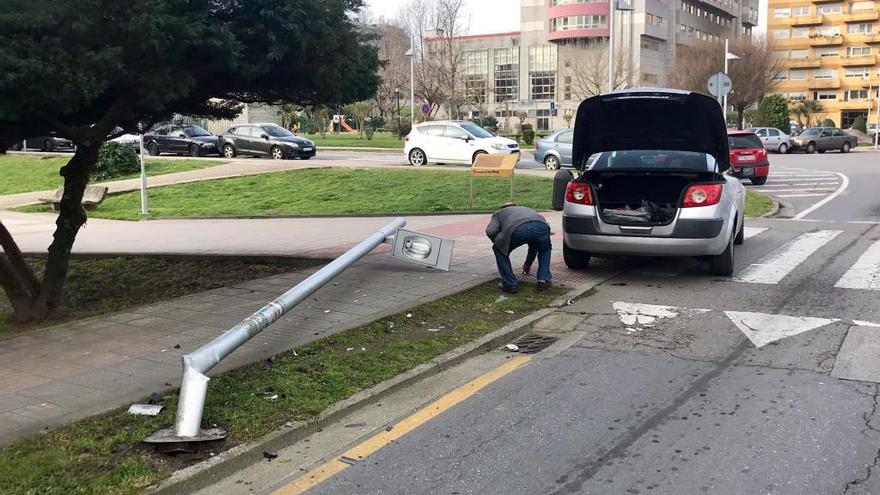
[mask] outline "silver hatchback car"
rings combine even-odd
[[[563,214],[564,258],[569,268],[580,269],[587,267],[592,254],[662,256],[692,256],[707,260],[711,274],[729,276],[733,271],[734,245],[743,243],[745,189],[739,180],[725,173],[729,168],[728,139],[721,108],[715,100],[705,95],[678,90],[637,88],[600,95],[586,100],[580,105],[576,119],[573,148],[573,162],[581,174],[567,185]]]
[[[546,169],[551,170],[557,170],[564,166],[572,166],[572,155],[573,129],[562,129],[548,136],[538,140],[534,154],[535,161],[544,164]]]

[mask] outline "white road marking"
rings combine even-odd
[[[880,240],[870,246],[847,272],[842,277],[835,285],[836,288],[841,288],[871,290],[880,290]]]
[[[784,338],[789,337],[822,327],[840,320],[834,319],[787,316],[748,312],[725,311],[725,315],[734,323],[757,348]]]
[[[637,303],[615,302],[612,306],[618,314],[620,321],[627,327],[626,330],[631,333],[644,329],[640,327],[650,327],[659,319],[676,317],[679,313],[677,307]]]
[[[811,255],[843,232],[838,230],[821,230],[821,231],[805,233],[780,247],[758,261],[745,268],[734,280],[741,282],[767,284],[775,284],[780,281]]]
[[[787,198],[810,197],[817,197],[826,196],[827,193],[805,193],[803,194],[793,194],[781,195],[777,195],[777,197],[783,198]]]
[[[845,175],[841,173],[836,174],[841,178],[842,182],[837,191],[825,198],[819,201],[809,208],[801,212],[793,218],[796,219],[800,219],[805,217],[836,198],[846,190],[849,184],[849,178]]]
[[[768,228],[758,227],[744,227],[744,239],[750,239],[768,230]]]
[[[768,182],[783,182],[787,183],[802,182],[840,182],[839,178],[832,176],[821,178],[783,178],[777,179],[771,176],[768,180]]]
[[[873,327],[880,328],[880,323],[876,323],[868,321],[860,320],[853,320],[853,324],[858,325],[856,326]]]
[[[852,224],[861,224],[876,225],[880,224],[880,221],[848,221],[845,223]]]
[[[759,192],[764,192],[768,193],[773,192],[795,192],[818,191],[822,191],[830,193],[834,191],[834,188],[822,187],[817,187],[813,188],[809,187],[803,188],[799,187],[797,188],[775,189],[769,189],[761,188]],[[778,187],[777,185],[773,187]]]

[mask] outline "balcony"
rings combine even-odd
[[[863,35],[863,39],[861,41],[868,44],[880,44],[880,34],[865,34],[867,35]]]
[[[831,3],[837,3],[840,1],[838,0],[812,0],[812,2],[816,4]]]
[[[866,78],[861,79],[863,89],[864,88],[871,88],[876,92],[880,86],[880,75],[873,75]]]
[[[864,56],[845,57],[841,59],[841,65],[846,67],[859,66],[870,66],[874,65],[877,61],[877,57],[874,55],[862,55]]]
[[[757,13],[752,14],[746,13],[741,17],[741,21],[744,26],[754,27],[758,25],[759,21]],[[820,22],[821,24],[821,19]]]
[[[808,79],[808,87],[811,89],[839,89],[841,85],[840,80],[836,78],[830,79]]]
[[[871,22],[880,19],[880,12],[875,10],[871,11],[858,12],[847,15],[844,20],[847,24],[848,23]]]
[[[809,42],[810,46],[818,47],[829,46],[839,46],[843,44],[843,37],[839,35],[831,36],[827,36],[822,35],[809,38]]]
[[[808,59],[786,59],[786,66],[793,69],[808,68],[820,68],[822,60],[818,58]]]
[[[859,100],[838,101],[837,106],[840,110],[868,110],[873,106],[873,102],[869,99],[863,99]]]
[[[823,19],[822,15],[809,15],[805,16],[799,16],[791,18],[789,23],[793,26],[811,26],[820,25],[823,23]]]

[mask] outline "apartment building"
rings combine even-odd
[[[465,117],[486,112],[503,121],[518,123],[516,116],[522,112],[529,114],[528,121],[540,132],[566,127],[564,117],[567,112],[574,112],[584,95],[584,73],[590,43],[609,39],[608,15],[612,0],[520,0],[521,22],[520,31],[460,37],[465,49],[464,84],[469,94],[484,92],[480,104],[464,106]],[[665,85],[669,68],[679,46],[751,34],[758,21],[758,0],[619,0],[618,8],[629,7],[633,10],[617,10],[614,16],[615,46],[627,57],[624,87]],[[425,47],[429,57],[433,46],[439,45],[442,39],[437,32],[426,34]],[[594,79],[597,74],[587,74]]]
[[[848,128],[859,115],[869,121],[876,120],[878,86],[880,86],[880,11],[874,0],[848,2],[817,0],[768,0],[768,34],[776,44],[776,55],[786,61],[786,68],[776,76],[781,83],[779,91],[793,101],[819,100],[824,110],[820,118],[831,118],[839,127]]]

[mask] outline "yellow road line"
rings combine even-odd
[[[394,425],[392,429],[380,432],[348,450],[340,456],[359,461],[398,439],[474,394],[483,388],[513,371],[529,361],[529,356],[517,355],[498,367],[463,385],[417,411]],[[317,467],[300,477],[274,491],[272,495],[298,495],[316,486],[346,469],[350,465],[337,458]]]

